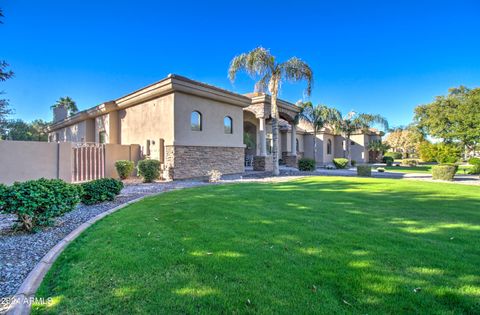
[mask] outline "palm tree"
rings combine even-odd
[[[314,155],[314,159],[316,162],[317,146],[317,135],[324,126],[328,125],[332,125],[341,118],[340,112],[337,109],[331,108],[325,105],[318,105],[314,106],[311,102],[297,104],[301,107],[301,111],[298,116],[299,119],[302,119],[309,123],[313,128],[313,139]]]
[[[294,57],[282,63],[278,63],[275,57],[271,55],[270,51],[262,47],[258,47],[247,53],[244,53],[234,57],[230,63],[229,72],[229,77],[233,84],[236,77],[237,73],[243,70],[254,79],[258,79],[255,85],[255,92],[263,92],[267,90],[270,94],[271,98],[271,111],[272,131],[273,147],[272,145],[273,165],[273,171],[274,175],[279,175],[278,132],[278,126],[279,114],[277,104],[278,95],[282,81],[289,81],[294,82],[304,80],[307,82],[306,94],[310,96],[313,83],[313,74],[308,64],[296,57]]]
[[[351,148],[350,150],[351,142],[351,136],[354,132],[361,131],[365,132],[366,131],[375,124],[381,125],[384,129],[388,129],[388,121],[383,117],[379,115],[370,114],[362,113],[358,113],[351,111],[344,116],[339,120],[335,124],[337,130],[343,134],[346,139],[346,150],[348,162],[348,165],[351,166]]]
[[[64,107],[67,109],[68,113],[69,116],[78,112],[78,109],[74,100],[71,98],[67,96],[65,97],[60,97],[60,98],[55,104],[51,106],[51,110],[52,109],[60,107]]]

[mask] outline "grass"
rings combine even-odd
[[[394,166],[382,167],[387,171],[391,172],[412,173],[431,173],[432,167],[435,165],[420,165],[415,167],[401,166]],[[457,174],[460,175],[468,174],[468,170],[473,166],[470,165],[459,165],[459,170],[458,168]]]
[[[439,314],[480,313],[480,249],[478,245],[480,229],[480,187],[401,180],[335,177],[312,177],[296,181],[271,184],[253,183],[209,186],[165,193],[130,206],[93,225],[67,248],[48,273],[36,296],[53,299],[49,305],[34,304],[33,314],[157,313],[162,314],[209,314],[213,313],[282,314],[303,314],[312,313],[335,314],[435,313]]]

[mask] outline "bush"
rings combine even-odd
[[[301,171],[314,171],[316,168],[316,164],[315,160],[308,158],[303,158],[298,160],[298,169]]]
[[[377,172],[381,172],[381,173],[385,172],[385,169],[383,168],[377,168]]]
[[[474,164],[473,167],[468,170],[468,174],[475,175],[476,175],[480,174],[480,164]]]
[[[384,157],[391,157],[395,160],[396,159],[402,159],[402,153],[398,152],[386,152],[384,155]]]
[[[134,163],[133,161],[125,160],[120,160],[115,162],[115,166],[120,179],[127,179],[132,173],[134,169]]]
[[[104,178],[102,179],[94,180],[89,182],[83,183],[81,185],[83,189],[82,200],[83,204],[89,205],[99,203],[106,201],[110,201],[114,200],[115,196],[119,194],[123,187],[123,183],[118,180],[110,178]]]
[[[468,160],[468,164],[473,165],[480,165],[480,158],[473,157]]]
[[[394,161],[393,157],[389,156],[383,156],[382,161],[384,164],[385,162],[387,166],[392,166]]]
[[[33,180],[20,183],[19,181],[8,187],[2,186],[0,192],[0,198],[2,201],[3,212],[17,215],[20,227],[27,231],[35,231],[41,226],[49,226],[53,221],[52,219],[74,209],[80,200],[82,190],[80,186],[67,183],[58,179],[43,179]]]
[[[437,180],[446,180],[450,181],[453,180],[454,176],[458,169],[458,165],[448,164],[439,164],[441,165],[433,166],[432,171],[432,179]]]
[[[366,177],[370,177],[371,175],[371,169],[372,169],[370,165],[363,164],[359,164],[358,166],[357,164],[357,175],[359,176]]]
[[[453,163],[457,162],[460,158],[461,154],[461,150],[459,146],[454,144],[437,143],[433,144],[428,142],[424,142],[419,146],[420,155],[421,159],[426,162],[430,162],[435,161],[439,163]]]
[[[351,160],[351,165],[354,167],[356,165],[356,161],[355,160]]]
[[[418,165],[418,161],[414,159],[403,159],[401,163],[402,165],[412,167],[416,167]]]
[[[336,158],[332,160],[337,169],[345,169],[348,164],[348,159],[344,158]]]
[[[160,177],[160,162],[157,160],[152,159],[150,160],[143,160],[139,161],[138,165],[138,169],[139,175],[143,177],[145,182],[147,183],[152,182]]]
[[[7,189],[8,189],[6,185],[0,183],[0,212],[1,212],[6,202],[6,199],[5,201],[4,196],[6,196]]]

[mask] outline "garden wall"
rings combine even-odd
[[[10,141],[0,141],[0,183],[9,185],[16,181],[23,181],[41,178],[58,178],[68,182],[74,182],[72,175],[74,163],[73,151],[74,143],[68,142],[58,142]],[[131,160],[136,163],[141,158],[140,147],[136,145],[105,144],[105,177],[109,177],[118,178],[114,164],[118,160]]]

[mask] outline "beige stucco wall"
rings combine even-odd
[[[356,135],[352,135],[351,137],[351,141],[355,143],[354,144],[350,146],[351,150],[351,156],[352,160],[354,160],[358,163],[363,163],[368,162],[368,154],[367,147],[368,143],[367,140],[367,136],[363,134],[358,134]]]
[[[244,147],[243,140],[243,111],[242,107],[232,105],[208,99],[182,93],[176,91],[174,102],[174,144],[186,146],[211,146],[234,147]],[[191,115],[192,111],[199,111],[202,115],[202,131],[191,131]],[[223,121],[225,116],[229,116],[232,118],[233,134],[225,134]]]
[[[119,160],[127,160],[134,161],[136,166],[141,157],[139,145],[129,145],[109,144],[105,144],[105,177],[115,178],[119,178],[118,174],[115,167],[115,162]]]
[[[118,111],[119,125],[120,135],[119,139],[121,144],[138,144],[141,146],[142,154],[146,153],[147,140],[150,140],[150,157],[154,159],[159,159],[160,149],[160,139],[164,139],[166,145],[172,145],[174,140],[173,132],[174,120],[173,108],[174,100],[174,94],[170,94]]]
[[[323,151],[322,158],[322,163],[326,164],[331,163],[332,163],[334,156],[335,149],[335,145],[334,136],[329,134],[324,134],[321,136],[322,140],[322,147]],[[327,145],[328,147],[328,140],[330,140],[332,145],[331,149],[331,154],[328,154]]]
[[[71,181],[71,169],[73,161],[71,153],[72,148],[72,144],[68,142],[55,143],[24,141],[0,141],[0,171],[0,183],[10,184],[16,181],[23,181],[42,178],[59,178],[69,182]]]

